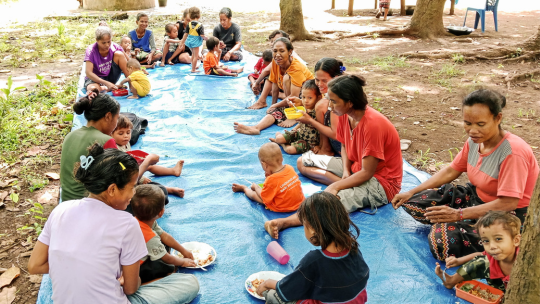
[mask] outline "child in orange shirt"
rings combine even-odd
[[[222,64],[219,60],[222,51],[219,48],[219,39],[215,37],[209,37],[206,43],[207,48],[209,52],[207,53],[203,62],[203,66],[205,71],[205,74],[209,75],[224,76],[232,76],[237,77],[239,73],[243,73],[243,67],[236,70],[230,69]]]
[[[261,165],[265,173],[266,179],[262,188],[254,182],[250,187],[238,184],[233,184],[232,187],[233,192],[244,192],[248,198],[264,205],[269,209],[276,212],[292,212],[297,210],[305,198],[303,194],[299,178],[291,165],[283,165],[283,158],[280,147],[275,143],[265,143],[260,149],[258,154]]]

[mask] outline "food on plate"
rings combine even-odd
[[[263,279],[256,279],[251,282],[253,287],[254,287],[255,291],[265,280]]]
[[[489,290],[480,288],[479,286],[473,287],[475,286],[469,283],[468,283],[463,285],[460,289],[472,295],[488,301],[491,302],[497,301],[501,296],[502,295],[497,295],[490,292]]]
[[[200,266],[204,266],[212,262],[214,258],[210,253],[206,258],[207,259],[199,259],[198,261],[198,265]]]

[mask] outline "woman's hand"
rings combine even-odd
[[[119,88],[113,83],[109,82],[105,82],[106,87],[107,85],[108,91],[116,90]]]
[[[316,146],[311,149],[312,150],[314,154],[318,154],[319,151],[320,153],[321,147],[322,146]]]
[[[396,209],[397,210],[402,204],[408,202],[409,200],[414,194],[408,191],[406,192],[400,193],[394,196],[394,197],[391,202],[395,210]]]
[[[149,184],[151,181],[152,180],[147,177],[143,176],[142,179],[142,184]]]
[[[147,58],[147,64],[151,65],[152,63],[153,55],[154,54],[150,53]]]
[[[344,170],[342,176],[342,180],[343,180],[351,176],[351,174],[349,170]]]
[[[223,57],[222,59],[225,61],[229,61],[231,56],[230,52],[227,52]]]
[[[263,292],[270,289],[270,288],[267,287],[266,284],[267,281],[264,281],[263,283],[259,285],[256,291],[257,294],[262,297],[263,296]]]
[[[332,194],[336,196],[339,191],[333,186],[333,184],[329,185],[324,191],[325,192],[327,192]]]
[[[424,216],[432,223],[445,223],[456,222],[460,221],[460,213],[458,209],[454,209],[447,206],[436,206],[432,207],[426,208],[426,212]]]

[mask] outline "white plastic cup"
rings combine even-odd
[[[280,245],[280,244],[275,241],[271,241],[267,247],[267,252],[282,265],[287,264],[290,259],[290,257],[286,251]]]

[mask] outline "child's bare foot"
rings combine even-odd
[[[247,186],[239,184],[237,184],[233,183],[232,186],[232,191],[235,192],[245,192],[245,188],[247,188]]]
[[[269,138],[269,141],[276,143],[276,139],[274,138]]]
[[[147,68],[154,69],[157,63],[157,61],[155,62],[149,67]]]
[[[259,130],[254,127],[248,126],[235,122],[234,123],[234,128],[237,133],[249,135],[258,135],[260,134],[260,130]]]
[[[179,176],[181,175],[184,163],[184,160],[179,160],[173,169],[174,169],[174,175],[178,177]]]
[[[132,96],[127,97],[127,99],[138,99],[140,98],[136,95],[132,95]]]
[[[297,122],[296,120],[292,120],[288,119],[278,124],[278,126],[285,128],[288,128],[294,126]]]
[[[438,262],[436,262],[436,266],[435,271],[436,275],[442,280],[444,286],[449,289],[451,289],[456,285],[449,282],[452,278],[452,277],[443,272]]]
[[[182,189],[175,187],[171,187],[167,188],[169,194],[175,195],[181,198],[183,198],[185,193],[186,192]]]
[[[265,225],[265,229],[270,236],[275,239],[278,239],[279,235],[279,231],[281,230],[281,226],[279,221],[277,220],[273,220],[265,222],[264,227]]]
[[[238,69],[237,72],[238,73],[242,73],[244,69],[244,67],[242,67]]]
[[[174,65],[174,64],[170,59],[168,62],[169,65]]]

